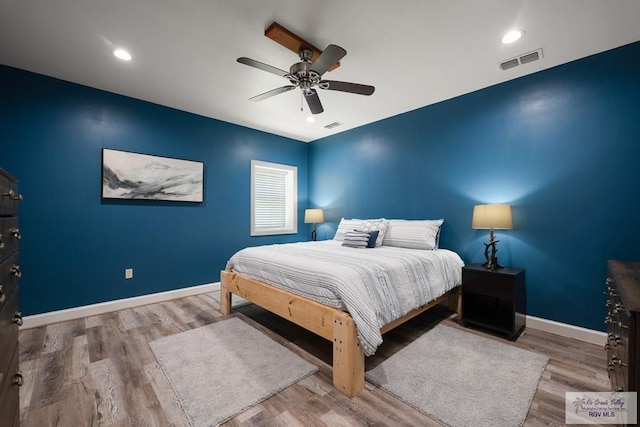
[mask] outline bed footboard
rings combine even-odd
[[[343,393],[351,397],[357,395],[364,389],[365,379],[365,356],[359,341],[354,320],[349,313],[299,296],[253,279],[248,278],[226,269],[221,274],[220,299],[220,309],[223,315],[229,315],[231,311],[231,295],[236,294],[261,307],[333,342],[333,382],[335,387]],[[406,314],[401,318],[384,326],[380,331],[383,333],[434,306],[448,300],[451,309],[460,313],[460,289],[457,287],[435,300]]]
[[[220,309],[223,315],[228,315],[231,311],[231,294],[236,294],[259,306],[333,342],[333,382],[335,387],[348,396],[355,396],[364,389],[364,353],[359,342],[355,325],[352,317],[347,313],[341,310],[321,304],[238,274],[232,271],[224,270],[221,274],[220,299]]]

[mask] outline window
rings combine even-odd
[[[265,235],[290,234],[297,233],[297,167],[251,160],[251,236]]]

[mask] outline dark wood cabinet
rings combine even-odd
[[[525,270],[520,268],[503,268],[490,271],[478,263],[463,267],[462,276],[462,315],[461,319],[464,326],[471,326],[483,328],[512,340],[516,340],[526,326],[526,303]]]
[[[18,358],[18,326],[23,322],[19,311],[18,284],[21,274],[19,260],[19,242],[21,237],[18,220],[18,203],[23,199],[18,191],[17,180],[9,174],[0,168],[0,427],[11,427],[19,425],[19,387],[22,383],[22,377],[19,371]]]
[[[606,300],[607,314],[605,320],[607,327],[607,342],[605,346],[607,353],[608,371],[613,391],[638,392],[640,387],[640,327],[639,323],[640,313],[640,262],[634,262],[614,261],[610,260],[607,264],[608,270],[608,277],[606,281]]]

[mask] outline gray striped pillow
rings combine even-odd
[[[444,221],[443,219],[435,220],[393,220],[388,220],[389,224],[383,241],[383,245],[414,249],[424,249],[429,250],[438,248],[438,244],[440,228]]]
[[[342,246],[345,246],[357,248],[367,248],[369,242],[370,234],[369,232],[361,231],[357,231],[349,231],[345,233],[343,241]]]

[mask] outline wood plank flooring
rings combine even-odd
[[[218,302],[204,294],[27,330],[20,331],[20,365],[25,381],[20,393],[21,425],[29,427],[62,426],[188,426],[187,418],[148,345],[150,341],[222,320]],[[253,305],[235,308],[233,313],[319,367],[318,372],[232,419],[226,426],[440,426],[437,422],[368,384],[358,397],[347,398],[332,387],[331,368],[332,347],[331,343]],[[564,392],[569,391],[607,391],[610,387],[606,369],[605,351],[600,347],[528,329],[513,345],[547,355],[551,358],[536,393],[524,426],[552,426],[564,424]],[[463,330],[445,307],[436,307],[384,335],[385,341],[374,356],[367,358],[367,370],[372,368],[440,322]],[[473,333],[508,342],[470,329],[464,329]]]

